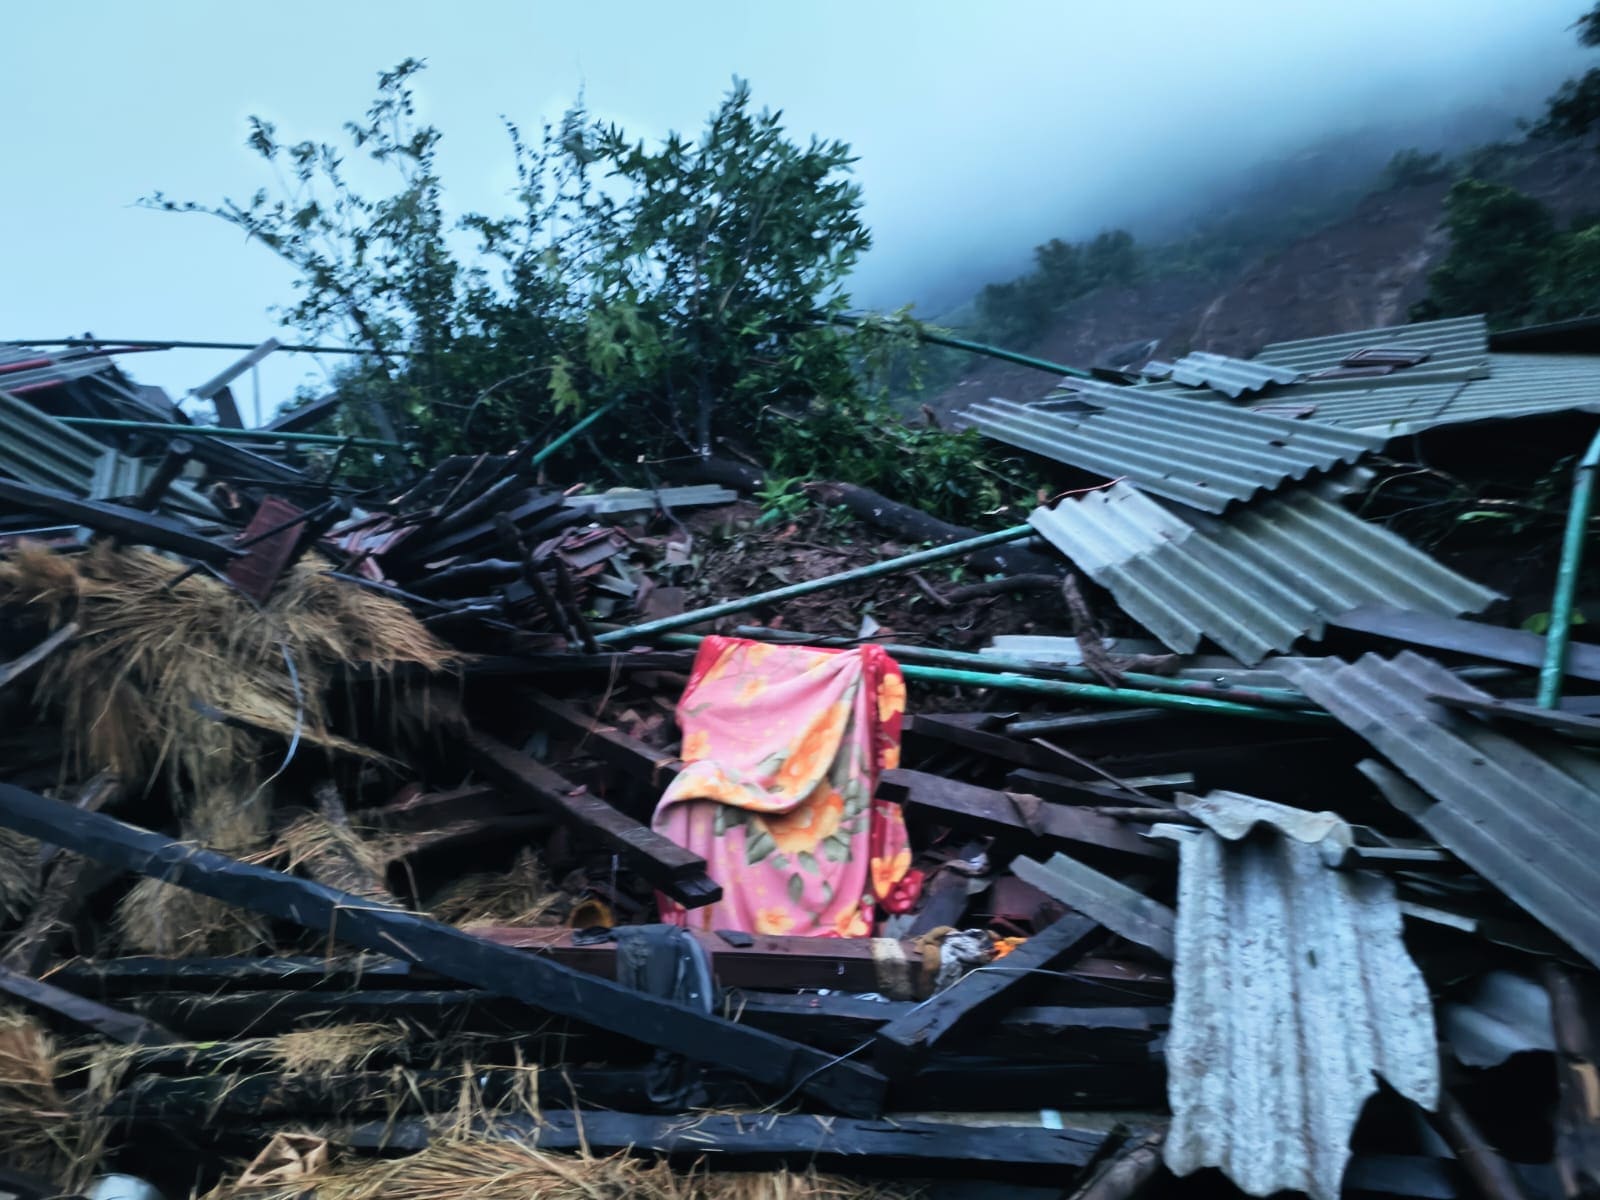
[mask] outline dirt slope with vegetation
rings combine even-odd
[[[1179,274],[1097,289],[1070,302],[1029,351],[1045,360],[1080,366],[1095,365],[1127,343],[1156,340],[1155,357],[1171,359],[1196,348],[1246,357],[1274,341],[1405,322],[1411,306],[1428,295],[1428,277],[1450,251],[1450,237],[1443,224],[1452,181],[1444,177],[1379,189],[1358,202],[1348,215],[1228,273]],[[1587,142],[1566,142],[1539,148],[1527,146],[1496,150],[1501,160],[1483,163],[1484,174],[1545,204],[1561,226],[1584,219],[1600,202],[1600,154]],[[1050,375],[1027,367],[979,361],[929,402],[935,409],[949,413],[991,395],[1024,402],[1041,398],[1056,385]]]

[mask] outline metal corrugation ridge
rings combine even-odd
[[[1368,602],[1451,616],[1485,609],[1498,595],[1449,570],[1390,531],[1362,521],[1311,489],[1301,488],[1269,498],[1219,519],[1182,517],[1128,484],[1118,484],[1031,514],[1033,528],[1117,598],[1117,604],[1175,652],[1192,654],[1204,636],[1249,667],[1275,652],[1286,652],[1301,636],[1321,637],[1326,618]]]
[[[0,390],[0,472],[20,482],[63,489],[77,495],[89,495],[102,459],[114,453],[92,438],[36,409],[25,401]]]
[[[1444,362],[1486,357],[1488,353],[1488,333],[1485,317],[1479,315],[1401,326],[1384,327],[1321,337],[1273,343],[1263,348],[1254,361],[1308,372],[1339,366],[1347,355],[1363,349],[1389,347],[1426,351],[1431,355],[1426,365],[1436,367]],[[1397,374],[1412,368],[1402,368]]]
[[[1177,1175],[1217,1166],[1248,1194],[1264,1197],[1286,1189],[1309,1194],[1315,1200],[1335,1200],[1350,1154],[1349,1140],[1366,1100],[1378,1090],[1377,1076],[1430,1111],[1438,1102],[1440,1072],[1429,989],[1402,941],[1402,920],[1391,881],[1370,872],[1335,871],[1324,864],[1318,847],[1266,832],[1232,842],[1209,830],[1164,828],[1180,850],[1173,1015],[1165,1050],[1172,1121],[1164,1146],[1165,1164]]]
[[[983,435],[1110,478],[1128,478],[1150,491],[1202,510],[1221,513],[1231,504],[1309,476],[1350,464],[1381,447],[1383,439],[1314,422],[1261,415],[1213,402],[1097,384],[1081,390],[1088,403],[1065,410],[1078,396],[1031,406],[994,399],[973,406],[963,414]]]
[[[1245,360],[1208,352],[1197,351],[1190,353],[1172,365],[1166,375],[1174,382],[1190,386],[1204,386],[1231,398],[1277,386],[1296,383],[1300,374],[1298,370]]]
[[[1476,717],[1430,702],[1430,694],[1445,694],[1488,701],[1489,697],[1425,656],[1406,651],[1389,660],[1370,653],[1351,665],[1335,659],[1285,663],[1284,669],[1299,687],[1382,754],[1437,802],[1410,814],[1430,834],[1593,963],[1600,962],[1600,821],[1600,761],[1553,738],[1531,730],[1508,734]]]
[[[1408,383],[1409,371],[1377,379],[1310,382],[1287,389],[1260,403],[1275,405],[1305,404],[1313,408],[1312,419],[1330,426],[1361,430],[1378,436],[1402,436],[1441,426],[1588,409],[1600,405],[1600,356],[1516,354],[1494,354],[1480,370],[1452,372],[1432,383],[1418,377]]]

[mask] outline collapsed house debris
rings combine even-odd
[[[1041,404],[980,403],[961,419],[1034,457],[1058,496],[986,533],[947,525],[850,485],[812,481],[817,518],[763,515],[719,477],[605,490],[551,477],[558,451],[608,407],[559,437],[409,469],[389,441],[315,433],[333,401],[245,430],[222,373],[195,391],[218,411],[214,427],[121,373],[116,347],[0,348],[0,1194],[105,1196],[114,1176],[165,1198],[736,1197],[1275,1195],[1578,1197],[1600,1195],[1598,659],[1575,626],[1594,454],[1581,459],[1568,536],[1516,557],[1416,536],[1429,482],[1495,461],[1514,422],[1518,463],[1547,471],[1592,437],[1600,359],[1491,341],[1475,318],[1284,343],[1249,361],[1198,352],[1101,378],[1073,377]],[[383,457],[385,484],[357,492],[305,447]],[[986,577],[950,587],[922,573],[964,560]]]

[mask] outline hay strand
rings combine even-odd
[[[476,1200],[804,1200],[902,1200],[916,1193],[903,1187],[873,1185],[809,1171],[730,1172],[678,1171],[665,1163],[620,1155],[604,1156],[548,1153],[512,1141],[465,1140],[440,1142],[416,1154],[395,1160],[351,1162],[264,1187],[223,1185],[207,1200],[295,1200],[314,1190],[316,1200],[447,1200],[455,1196]]]

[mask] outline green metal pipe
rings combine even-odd
[[[618,405],[621,401],[613,400],[602,405],[533,455],[530,461],[532,465],[539,465],[601,419]]]
[[[1085,667],[1037,663],[1030,660],[910,645],[882,644],[898,662],[953,666],[992,673],[1014,671],[1042,678],[1091,683],[1099,678]],[[1235,686],[1128,671],[1121,675],[1128,685],[1148,691],[1190,695],[1222,700],[1234,700],[1259,706],[1297,710],[1314,709],[1315,703],[1306,695],[1295,690]],[[738,636],[759,640],[804,642],[813,645],[856,645],[856,640],[821,637],[770,630],[759,626],[740,626],[734,631]]]
[[[744,612],[755,606],[773,603],[962,556],[987,548],[1023,539],[1033,534],[1032,526],[1024,524],[1005,529],[772,590],[602,634],[595,640],[603,644],[641,640],[724,616]]]
[[[149,422],[104,418],[59,417],[58,421],[71,426],[116,429],[157,433],[186,437],[195,436],[321,445],[346,445],[363,448],[404,449],[404,444],[385,440],[329,434],[275,431],[264,429],[237,429],[225,427],[188,425],[170,422]]]
[[[987,344],[936,333],[923,328],[917,328],[916,335],[922,342],[940,345],[1010,362],[1059,375],[1063,374],[1086,379],[1094,377],[1091,372],[1078,368],[1052,362]],[[833,323],[859,327],[865,323],[864,318],[841,315],[832,318]]]
[[[1600,432],[1597,432],[1576,468],[1571,499],[1546,636],[1545,656],[1540,670],[1537,700],[1539,706],[1548,709],[1558,708],[1565,670],[1575,598],[1582,561],[1588,522],[1592,507],[1595,469],[1600,465]]]
[[[1263,720],[1303,724],[1328,724],[1334,719],[1326,712],[1267,708],[1225,700],[1038,678],[1005,671],[986,672],[902,663],[901,670],[908,679],[1026,692],[1055,697],[1123,706],[1168,708],[1187,712],[1249,717]],[[672,634],[659,639],[667,645],[696,646],[705,639],[700,635]]]
[[[1335,719],[1325,712],[1266,708],[1229,701],[1194,696],[1107,687],[1103,685],[1043,679],[1007,672],[992,673],[910,664],[901,667],[908,679],[1017,691],[1129,707],[1167,708],[1189,712],[1248,717],[1264,720],[1303,724],[1326,724]]]

